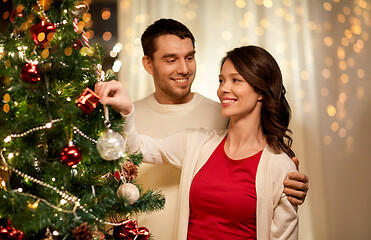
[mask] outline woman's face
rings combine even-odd
[[[232,62],[229,59],[224,62],[219,77],[220,84],[217,93],[222,106],[222,114],[227,117],[234,117],[241,118],[251,114],[252,113],[257,113],[260,117],[261,104],[260,100],[262,99],[262,96],[256,92],[252,86],[238,73],[234,66]]]

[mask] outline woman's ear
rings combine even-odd
[[[264,94],[260,93],[257,100],[260,102],[263,100],[263,95]]]
[[[153,67],[151,58],[147,56],[143,56],[142,59],[142,64],[145,70],[151,75],[153,75]]]

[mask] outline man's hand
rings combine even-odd
[[[95,91],[101,98],[100,102],[103,104],[107,105],[111,105],[114,109],[124,115],[125,115],[129,114],[132,110],[132,105],[131,100],[127,93],[120,82],[115,80],[111,80],[113,81],[103,82],[99,82],[95,84]]]
[[[297,205],[302,205],[304,202],[309,188],[308,185],[308,178],[302,173],[296,172],[292,172],[288,174],[288,179],[287,177],[284,181],[284,193],[287,195],[288,199],[292,204]],[[298,170],[299,164],[299,160],[295,157],[292,158],[292,159]]]

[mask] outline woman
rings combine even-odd
[[[265,50],[256,46],[244,46],[231,51],[222,59],[219,80],[218,96],[222,105],[222,114],[230,119],[228,129],[221,132],[213,130],[189,129],[158,139],[136,134],[133,118],[133,107],[129,103],[122,113],[126,116],[125,130],[131,152],[141,151],[145,162],[158,163],[167,162],[182,168],[182,173],[178,211],[177,234],[174,238],[179,240],[214,239],[298,239],[298,219],[296,206],[291,205],[283,192],[283,180],[289,172],[297,171],[290,157],[295,155],[290,148],[292,140],[287,134],[290,115],[290,109],[285,97],[285,92],[279,67],[273,57]]]

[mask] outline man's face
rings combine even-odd
[[[152,60],[145,56],[144,59],[147,59],[147,67],[145,66],[146,70],[153,76],[155,87],[155,96],[158,102],[164,104],[176,104],[189,102],[192,99],[193,95],[190,91],[195,75],[196,71],[195,51],[191,39],[188,38],[182,39],[174,35],[161,35],[157,40],[157,49],[154,54]],[[145,60],[142,64],[146,65]]]

